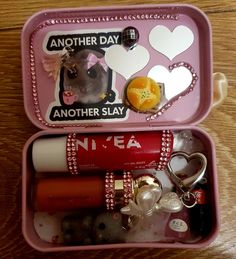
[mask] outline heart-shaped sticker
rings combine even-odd
[[[159,65],[156,66],[155,66],[149,71],[148,76],[154,80],[154,81],[163,83],[164,85],[165,99],[169,100],[178,95],[187,89],[190,85],[193,79],[192,73],[191,73],[189,69],[183,66],[181,66],[177,67],[170,71],[163,66]]]
[[[150,56],[148,50],[142,46],[138,45],[134,48],[129,50],[126,50],[123,46],[119,45],[112,45],[112,46],[108,48],[105,54],[105,60],[107,64],[110,68],[123,76],[126,80],[130,78],[131,76],[139,71],[144,68],[147,64],[150,58]]]
[[[170,31],[166,26],[160,25],[158,25],[152,29],[149,35],[149,41],[152,47],[156,50],[164,55],[169,59],[171,60],[175,57],[189,48],[192,44],[194,40],[194,35],[192,31],[187,27],[182,25],[178,26],[172,31]]]
[[[149,71],[148,76],[157,82],[164,85],[162,87],[163,96],[159,106],[157,107],[157,111],[153,114],[148,116],[146,119],[149,121],[157,118],[163,114],[167,110],[179,99],[192,91],[197,81],[198,77],[193,68],[190,64],[183,62],[179,62],[169,66],[169,70],[163,66],[159,65],[155,66]]]
[[[167,165],[167,171],[172,181],[176,184],[178,188],[184,191],[190,191],[203,177],[205,173],[207,165],[207,160],[205,156],[201,153],[197,152],[190,155],[184,152],[176,152],[174,153],[173,153],[169,162]],[[196,173],[184,179],[180,179],[177,175],[173,170],[171,166],[171,161],[175,156],[179,157],[183,157],[188,163],[192,160],[197,160],[201,162],[199,168],[197,168]]]

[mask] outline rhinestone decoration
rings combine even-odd
[[[34,40],[35,36],[40,30],[49,26],[60,24],[71,24],[92,23],[105,22],[133,20],[178,20],[179,15],[177,14],[167,13],[169,9],[165,8],[165,13],[151,13],[128,15],[119,15],[103,16],[99,16],[76,18],[62,18],[50,19],[39,25],[32,33],[30,37],[29,55],[31,78],[32,90],[32,94],[36,118],[45,126],[54,128],[75,127],[91,127],[91,126],[95,127],[99,126],[96,124],[57,124],[53,124],[46,122],[43,118],[39,105],[37,85],[36,69],[35,65]]]
[[[164,130],[162,131],[161,144],[161,149],[160,158],[159,162],[157,166],[157,170],[164,170],[170,158],[172,149],[171,147],[173,139],[173,135],[171,131],[169,130]]]
[[[79,172],[77,157],[76,146],[76,133],[71,133],[67,135],[66,149],[66,153],[67,163],[68,171],[73,175],[77,175]]]
[[[169,101],[154,114],[148,116],[146,119],[148,121],[156,119],[159,117],[166,111],[177,101],[188,94],[193,91],[194,87],[195,86],[198,79],[198,77],[194,69],[189,63],[183,62],[177,62],[179,63],[174,63],[174,64],[169,66],[169,70],[171,71],[175,68],[182,66],[186,67],[191,72],[192,76],[192,80],[188,88],[180,94],[173,98]]]
[[[106,209],[109,211],[115,210],[114,209],[116,205],[115,199],[116,195],[115,184],[115,176],[114,172],[108,171],[107,170],[105,177],[105,199]],[[132,173],[128,171],[124,171],[123,174],[123,205],[126,206],[129,202],[129,200],[133,198],[133,178]]]
[[[115,204],[115,177],[113,172],[109,171],[107,171],[105,175],[105,199],[106,209],[109,211],[114,210]]]
[[[131,172],[129,171],[124,171],[123,174],[123,179],[124,195],[124,204],[122,205],[126,206],[129,202],[129,200],[133,198],[133,177]]]

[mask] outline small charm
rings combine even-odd
[[[139,39],[139,33],[137,29],[134,27],[131,26],[127,27],[123,30],[122,35],[122,42],[124,46],[129,48],[130,50],[134,48],[136,46]]]
[[[182,205],[181,201],[178,196],[175,192],[167,192],[169,193],[164,194],[160,200],[158,206],[159,204],[159,208],[166,212],[175,213],[181,211],[183,207],[183,203]]]
[[[173,149],[174,152],[181,151],[190,154],[196,152],[203,152],[204,148],[202,141],[200,139],[193,135],[191,130],[183,130],[179,132],[176,132],[174,137],[175,139],[175,145]]]
[[[160,103],[161,95],[161,90],[160,85],[156,83],[153,79],[146,77],[137,77],[133,79],[128,83],[128,84],[125,91],[126,102],[130,107],[132,109],[138,112],[151,112],[151,111],[155,112],[156,108],[155,107]]]
[[[156,204],[160,198],[161,197],[162,189],[160,186],[153,186],[143,185],[139,190],[136,196],[136,204],[133,200],[129,200],[129,204],[121,209],[121,213],[132,216],[135,216],[141,219],[152,215],[154,212],[156,208]]]
[[[133,200],[129,199],[129,204],[120,210],[122,214],[129,216],[129,227],[134,227],[141,226],[144,228],[149,228],[151,224],[149,224],[159,211],[162,212],[173,213],[178,212],[182,210],[183,206],[177,194],[170,192],[167,193],[162,196],[162,186],[158,179],[154,177],[146,176],[144,175],[137,179],[135,183],[134,188],[135,197]]]
[[[174,213],[181,211],[183,207],[183,205],[177,194],[173,192],[169,192],[165,194],[161,197],[161,191],[160,187],[156,187],[145,186],[141,187],[137,195],[136,200],[136,204],[133,200],[129,200],[129,204],[121,209],[121,213],[128,215],[137,217],[140,219],[144,219],[152,215],[160,210],[165,212]]]

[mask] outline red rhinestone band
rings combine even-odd
[[[124,206],[126,206],[129,202],[129,200],[133,198],[133,178],[132,173],[128,171],[124,171],[123,174],[123,179],[124,195]]]
[[[161,145],[161,149],[160,158],[159,162],[157,166],[157,170],[164,170],[168,162],[171,155],[172,149],[171,144],[172,146],[173,137],[172,132],[169,130],[163,130],[162,132]]]
[[[66,149],[67,161],[67,165],[69,172],[73,175],[77,175],[79,172],[78,164],[77,160],[76,143],[76,133],[69,133],[67,137]]]
[[[115,193],[115,180],[114,173],[109,171],[107,171],[105,177],[105,197],[106,209],[109,210],[114,210],[115,202],[114,203]]]

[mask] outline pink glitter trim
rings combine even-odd
[[[92,17],[74,18],[69,18],[59,19],[61,18],[47,20],[44,24],[48,26],[58,24],[69,24],[92,23],[105,22],[122,21],[143,20],[178,20],[179,16],[178,14],[162,13],[145,13],[147,14],[142,14],[116,15],[96,16]]]
[[[159,117],[166,111],[177,101],[188,94],[193,91],[195,85],[198,79],[198,77],[192,66],[188,63],[184,62],[177,62],[179,63],[174,63],[174,64],[169,66],[169,70],[171,71],[176,68],[182,66],[186,67],[191,73],[192,75],[192,80],[190,84],[187,89],[178,95],[174,97],[170,100],[154,114],[148,116],[146,119],[148,121],[156,119]]]
[[[128,171],[124,171],[123,174],[123,179],[124,195],[124,206],[128,205],[129,201],[129,200],[133,198],[133,178],[132,173]]]
[[[66,147],[67,163],[68,171],[73,175],[77,175],[79,172],[77,157],[76,144],[76,133],[69,133],[67,137]]]
[[[114,173],[109,171],[107,171],[105,177],[105,203],[107,211],[114,210],[115,204],[115,180]]]
[[[73,127],[82,127],[99,126],[96,124],[82,124],[84,123],[78,124],[53,124],[49,123],[44,120],[40,109],[38,97],[37,82],[36,69],[35,65],[36,61],[35,60],[35,56],[33,44],[35,35],[42,29],[47,28],[45,27],[52,26],[58,24],[76,24],[104,22],[115,21],[120,21],[143,20],[178,20],[178,14],[164,13],[144,13],[146,14],[122,15],[115,15],[99,16],[79,18],[65,18],[51,19],[46,21],[38,26],[32,33],[30,37],[29,55],[30,63],[30,68],[32,88],[32,94],[36,118],[44,125],[48,127],[56,128]],[[163,11],[168,11],[168,8]],[[160,8],[160,12],[162,11]]]
[[[162,131],[161,144],[160,159],[158,164],[157,166],[157,170],[164,170],[170,158],[172,151],[172,147],[171,145],[173,141],[173,135],[171,131],[169,130],[164,130]]]

